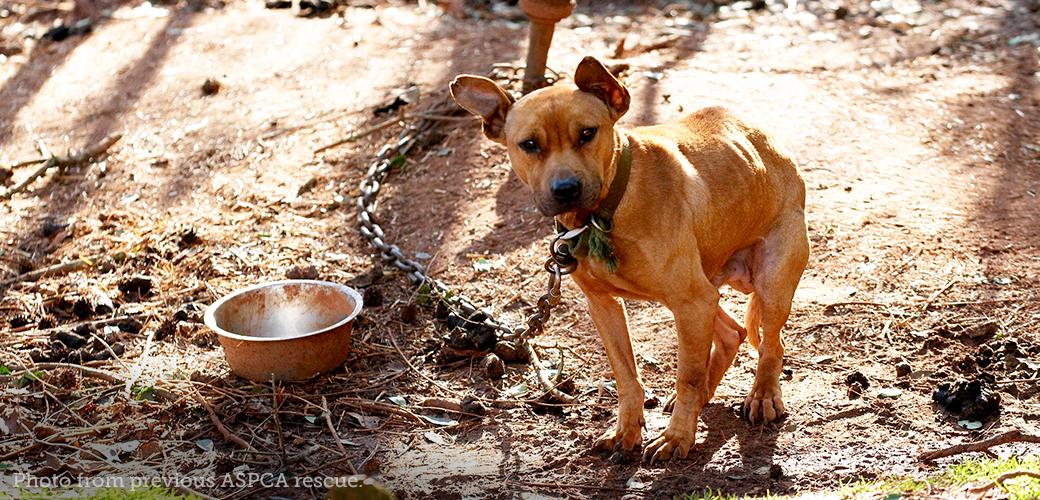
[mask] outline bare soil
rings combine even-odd
[[[187,487],[221,498],[313,498],[325,490],[237,480],[247,474],[289,478],[376,474],[400,498],[662,498],[708,489],[752,495],[826,489],[861,477],[924,476],[956,458],[923,463],[918,454],[1014,429],[1040,434],[1040,308],[1036,300],[1040,262],[1040,88],[1040,5],[1034,0],[740,2],[722,5],[682,2],[585,3],[558,26],[548,64],[566,75],[585,54],[627,66],[621,76],[634,97],[625,127],[668,121],[703,106],[723,104],[756,118],[797,155],[807,184],[812,255],[786,331],[785,420],[757,427],[740,420],[739,405],[752,382],[755,359],[745,347],[700,419],[697,447],[687,460],[649,466],[635,454],[591,452],[590,445],[615,417],[610,369],[579,292],[570,282],[547,333],[535,341],[543,360],[564,364],[579,405],[532,404],[540,393],[525,363],[508,363],[504,379],[488,381],[478,356],[450,357],[441,346],[449,329],[400,271],[384,264],[355,226],[358,186],[382,144],[394,142],[415,115],[445,100],[446,83],[459,73],[486,74],[494,63],[522,64],[527,23],[514,5],[470,2],[461,20],[434,4],[357,0],[319,12],[266,8],[262,2],[203,0],[145,4],[101,0],[86,7],[67,2],[0,0],[0,182],[19,182],[37,167],[12,164],[81,150],[114,132],[123,138],[97,161],[48,174],[0,205],[0,361],[7,370],[0,393],[0,484],[11,487],[19,473],[53,478],[159,476],[201,481]],[[516,324],[531,312],[545,285],[542,267],[553,225],[536,211],[500,147],[484,140],[475,121],[444,121],[383,184],[377,215],[388,240],[422,262],[429,274]],[[253,384],[232,375],[214,335],[201,324],[201,311],[219,297],[246,285],[298,274],[310,265],[318,278],[356,285],[367,297],[349,359],[332,373],[302,384]],[[656,304],[629,303],[633,338],[649,397],[646,434],[653,435],[668,422],[658,403],[673,385],[675,341],[670,313]],[[963,416],[932,401],[936,388],[958,379],[980,380],[999,397],[999,409],[970,431]],[[118,358],[87,361],[55,340],[76,328],[125,349]],[[413,100],[393,112],[400,119],[347,144],[314,151],[390,119],[374,112],[403,94]],[[43,35],[61,22],[71,25],[92,7],[96,16],[91,32],[57,40]],[[30,280],[25,273],[83,259],[86,269]],[[483,416],[448,409],[468,395],[485,400]],[[227,430],[263,454],[247,453],[218,430],[200,397]],[[994,448],[1001,456],[1036,452],[1023,443]],[[525,381],[531,385],[518,404],[505,392]],[[729,310],[743,311],[742,295],[724,292]],[[79,363],[117,378],[60,364]],[[107,350],[94,340],[91,355]]]

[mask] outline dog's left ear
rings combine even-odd
[[[504,130],[506,117],[514,99],[492,80],[484,77],[468,75],[459,75],[450,83],[449,90],[454,100],[463,108],[482,119],[485,136],[492,141],[504,144],[505,140]]]
[[[628,111],[631,99],[628,91],[606,68],[601,62],[591,56],[586,56],[580,63],[575,72],[574,79],[575,83],[580,90],[591,93],[603,101],[611,109],[614,120],[618,119]]]

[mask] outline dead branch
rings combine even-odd
[[[575,398],[558,390],[556,385],[548,379],[545,370],[541,369],[541,363],[536,351],[530,343],[525,343],[530,359],[530,365],[534,367],[538,379],[548,395],[560,402],[564,404],[575,404]],[[562,374],[562,366],[560,372]]]
[[[406,117],[396,116],[379,123],[373,126],[352,134],[345,138],[319,148],[314,151],[315,156],[329,149],[351,142],[358,140],[364,137],[401,121]]]
[[[251,452],[257,452],[254,448],[246,442],[237,436],[229,432],[224,426],[208,401],[192,386],[194,399],[204,407],[209,415],[211,421],[224,438],[234,443]]]
[[[347,457],[347,453],[344,447],[332,421],[331,416],[325,396],[322,396],[322,410],[323,408],[326,423],[342,457]],[[347,464],[352,474],[357,474],[356,469],[348,459]]]
[[[0,199],[9,199],[15,194],[25,189],[38,178],[46,173],[50,168],[57,167],[64,169],[85,163],[93,157],[97,157],[104,153],[121,138],[123,134],[115,133],[106,137],[97,143],[75,155],[60,157],[53,156],[47,160],[42,160],[44,164],[25,179],[11,188],[0,193]],[[18,165],[32,164],[41,162],[36,160],[28,162],[23,162]]]
[[[942,295],[951,288],[954,284],[958,283],[958,279],[953,279],[946,283],[943,287],[928,298],[920,310],[922,311],[926,311],[930,308],[932,304],[938,297]]]
[[[386,415],[396,415],[423,425],[428,423],[416,414],[398,407],[378,402],[359,398],[341,398],[337,401],[348,406],[353,406],[362,409]]]
[[[92,378],[103,380],[111,383],[115,385],[123,385],[128,382],[115,375],[103,370],[69,363],[47,363],[35,363],[34,368],[42,370],[51,370],[61,368],[67,368],[77,370],[83,375]],[[178,401],[179,397],[169,391],[154,386],[152,389],[155,395],[170,403]]]
[[[1040,443],[1040,436],[1025,434],[1018,430],[1012,430],[986,440],[972,443],[964,443],[948,447],[944,449],[923,453],[917,458],[922,461],[930,461],[954,455],[972,452],[989,452],[989,448],[999,445],[1014,442]]]
[[[976,495],[980,495],[995,487],[1005,488],[1005,482],[1016,477],[1022,476],[1026,476],[1037,479],[1040,479],[1040,473],[1022,469],[1018,469],[1003,473],[991,482],[982,486],[968,489],[969,492]]]
[[[434,121],[474,121],[478,118],[471,116],[456,116],[426,112],[421,112],[417,113],[410,113],[396,116],[365,129],[361,130],[335,142],[319,148],[314,151],[315,156],[325,151],[360,139],[394,124],[406,120],[418,118]]]
[[[54,265],[19,275],[0,282],[0,288],[6,287],[15,283],[26,282],[35,282],[45,277],[60,276],[92,267],[105,255],[101,254],[91,257],[81,257],[75,260],[68,262]]]

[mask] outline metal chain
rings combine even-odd
[[[433,125],[433,121],[424,119],[402,132],[397,141],[384,145],[367,171],[366,176],[359,184],[358,209],[357,219],[361,233],[379,253],[384,261],[393,265],[405,273],[412,285],[436,295],[448,305],[457,308],[467,319],[480,312],[484,318],[483,323],[501,334],[500,338],[509,341],[525,341],[542,333],[554,307],[558,305],[562,297],[562,277],[576,270],[577,262],[570,252],[570,240],[580,234],[581,230],[558,233],[550,243],[550,257],[545,263],[544,268],[550,276],[548,291],[538,299],[536,312],[526,320],[525,325],[512,328],[495,319],[489,308],[476,306],[467,296],[453,293],[447,285],[426,275],[420,263],[405,256],[397,245],[385,243],[385,234],[373,215],[377,207],[376,199],[387,176],[395,165]],[[522,77],[517,76],[518,69],[510,65],[494,65],[491,75],[495,79],[513,83],[522,81]],[[559,77],[554,71],[554,79]]]

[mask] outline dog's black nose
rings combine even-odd
[[[551,185],[551,192],[556,201],[561,204],[568,204],[578,200],[581,194],[581,183],[577,178],[572,176],[567,178],[554,180]]]

